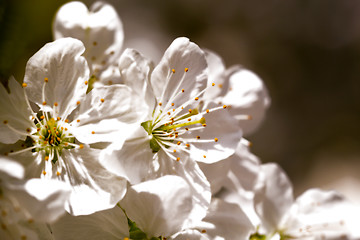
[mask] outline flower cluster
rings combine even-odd
[[[24,79],[21,84],[11,77],[7,86],[0,85],[0,217],[0,239],[43,239],[168,240],[193,240],[360,239],[358,223],[359,210],[337,192],[311,189],[295,199],[291,183],[281,168],[274,163],[262,164],[258,158],[250,152],[250,142],[245,139],[261,123],[270,104],[270,99],[263,81],[254,73],[240,66],[226,68],[221,58],[213,52],[203,49],[185,37],[176,38],[166,50],[160,62],[156,64],[134,49],[122,49],[124,37],[121,20],[112,6],[98,1],[89,10],[82,2],[71,2],[61,7],[54,18],[53,29],[54,41],[45,45],[28,60]]]

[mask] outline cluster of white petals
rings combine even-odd
[[[10,77],[7,86],[0,86],[0,239],[113,240],[228,240],[360,239],[359,217],[360,209],[349,202],[338,192],[311,189],[295,199],[291,182],[282,169],[274,163],[263,164],[250,150],[251,143],[244,138],[256,130],[263,120],[271,101],[264,83],[255,73],[238,65],[227,68],[220,56],[209,50],[203,49],[185,37],[176,38],[166,50],[160,62],[156,64],[135,49],[122,49],[124,38],[122,23],[116,11],[109,3],[97,2],[88,9],[82,2],[70,2],[61,7],[55,16],[53,24],[54,41],[46,44],[27,61],[24,80],[20,83]]]

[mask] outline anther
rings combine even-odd
[[[57,107],[58,105],[57,101],[56,103],[55,101],[54,106]]]
[[[8,122],[9,121],[5,120],[4,119],[3,124],[7,124]]]
[[[93,55],[91,58],[92,61],[95,61],[96,59],[95,55],[94,57]]]
[[[96,40],[95,42],[94,40],[93,45],[96,46],[97,44]]]
[[[27,87],[27,83],[22,83],[22,87],[24,88]]]
[[[116,52],[112,51],[111,50],[110,55],[114,55],[114,53]]]
[[[176,161],[180,161],[180,157],[177,157]]]
[[[187,145],[185,146],[189,148],[190,146],[190,144],[185,144]]]
[[[172,113],[168,112],[166,113],[169,115]]]
[[[223,105],[224,110],[226,107],[227,109],[227,105]]]
[[[188,129],[190,128],[185,128],[186,131],[190,130]]]
[[[206,155],[203,155],[204,158],[206,158]]]
[[[218,142],[218,138],[214,138],[214,141],[217,142]]]
[[[208,126],[206,124],[202,124],[203,128],[204,127]]]
[[[103,104],[104,100],[102,97],[100,100]]]
[[[42,115],[40,118],[42,120],[46,117]]]
[[[43,101],[42,105],[46,105],[47,104],[46,101]]]
[[[178,140],[177,145],[180,145],[182,143],[179,141]]]
[[[221,88],[224,86],[221,84],[219,84],[218,87]]]
[[[197,139],[200,139],[200,136],[196,136]]]
[[[171,103],[171,106],[174,106],[174,103]]]
[[[215,83],[212,83],[212,86],[215,86]]]
[[[84,82],[86,86],[88,83],[88,81],[87,81]]]
[[[27,240],[27,236],[25,235],[21,235],[21,240]]]
[[[61,118],[59,117],[57,117],[57,121],[61,120]]]
[[[162,106],[162,104],[163,103],[159,102],[159,106]]]
[[[65,122],[68,123],[70,121],[67,119],[65,119]]]
[[[48,161],[49,160],[49,156],[45,156],[45,161]]]
[[[80,149],[83,149],[84,147],[83,143],[82,145],[81,143],[79,146]]]
[[[44,82],[48,83],[46,82],[48,82],[48,78],[46,77],[44,78]]]
[[[60,172],[58,170],[56,173],[57,176],[60,176]]]
[[[195,101],[198,101],[200,99],[197,97],[195,97]]]
[[[29,133],[32,131],[30,130],[32,129],[28,128],[25,130]]]
[[[172,69],[172,72],[175,73],[175,69]]]
[[[95,131],[90,132],[93,134],[95,134]]]
[[[181,91],[184,92],[186,90],[182,89]]]
[[[174,149],[173,152],[176,153],[176,149]]]
[[[80,122],[80,119],[77,119],[77,122]]]
[[[185,68],[185,72],[188,72],[189,69],[187,68]]]
[[[41,172],[43,173],[41,174],[46,175],[46,171],[45,170]]]
[[[191,118],[189,118],[188,121],[191,121]]]
[[[80,101],[77,101],[76,104],[79,105],[80,103]]]
[[[191,109],[188,110],[190,114],[192,111],[192,109]]]
[[[200,233],[206,233],[206,230],[204,229],[200,231],[202,232]]]
[[[208,109],[206,109],[206,113],[209,113],[211,111]]]

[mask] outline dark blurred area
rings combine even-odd
[[[211,49],[221,55],[228,67],[235,64],[240,64],[258,74],[267,85],[272,101],[268,114],[260,129],[248,138],[253,144],[252,151],[261,158],[263,162],[278,162],[288,174],[299,192],[309,187],[324,186],[332,181],[348,176],[360,179],[360,11],[360,0],[269,0],[265,1],[227,0],[220,1],[198,0],[167,1],[155,0],[113,0],[108,2],[116,7],[123,22],[125,33],[125,46],[133,47],[131,44],[140,39],[149,40],[148,45],[164,51],[174,38],[181,36],[188,37],[202,47]],[[65,1],[34,0],[30,1],[12,0],[0,0],[0,77],[3,84],[13,74],[18,81],[22,81],[27,60],[47,42],[52,41],[51,22],[56,11]],[[89,6],[94,1],[83,1]],[[155,61],[161,56],[154,56]]]

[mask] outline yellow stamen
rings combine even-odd
[[[48,82],[48,78],[46,77],[44,78],[44,82],[48,83],[46,82]]]
[[[172,72],[175,73],[175,69],[172,69]]]
[[[185,68],[185,72],[188,72],[189,69],[187,68]]]
[[[22,83],[22,87],[24,88],[27,87],[27,83]]]
[[[214,138],[214,141],[217,142],[218,142],[218,138]]]

